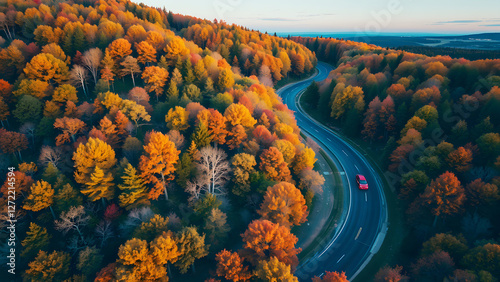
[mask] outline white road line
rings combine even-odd
[[[355,238],[355,240],[357,240],[359,236],[361,231],[362,231],[362,227],[361,226]]]
[[[365,200],[367,203],[367,193],[365,193]]]
[[[333,141],[329,138],[326,139],[331,142]]]
[[[358,171],[359,173],[359,168],[355,165],[354,164],[355,167]]]
[[[342,151],[347,157],[348,155],[343,149]]]
[[[345,253],[337,262],[338,263],[345,257]]]
[[[316,129],[313,129],[318,133],[320,132]]]

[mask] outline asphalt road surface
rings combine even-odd
[[[311,81],[320,81],[325,80],[333,67],[320,61],[317,66],[317,73],[314,77],[283,87],[277,91],[291,110],[295,111],[295,115],[298,125],[303,132],[312,137],[337,166],[343,183],[344,191],[344,210],[339,224],[334,233],[320,240],[321,250],[308,260],[301,262],[295,273],[300,280],[304,281],[314,276],[323,276],[325,271],[332,271],[345,272],[348,279],[352,281],[380,248],[384,239],[387,229],[387,208],[381,179],[363,155],[337,134],[313,119],[304,112],[298,103],[298,96],[310,85]],[[365,176],[369,185],[369,190],[358,190],[355,177],[358,173]]]

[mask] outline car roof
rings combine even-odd
[[[361,180],[366,180],[364,176],[360,174],[358,174],[357,177]]]

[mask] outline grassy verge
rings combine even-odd
[[[319,153],[326,162],[332,171],[332,175],[334,179],[333,194],[334,200],[332,213],[325,224],[322,229],[318,234],[313,243],[312,243],[301,252],[298,256],[300,261],[306,260],[311,257],[319,251],[324,245],[324,239],[330,237],[328,236],[334,232],[343,210],[343,189],[339,189],[338,183],[339,185],[341,182],[340,176],[336,166],[324,152],[323,150],[320,150]],[[301,134],[305,139],[306,137],[302,132]],[[313,205],[314,203],[317,201],[313,201]]]
[[[401,263],[405,256],[401,252],[401,246],[408,231],[404,221],[404,211],[401,207],[395,194],[390,188],[389,183],[384,175],[384,170],[378,165],[382,162],[379,151],[381,147],[375,148],[367,143],[360,139],[352,139],[346,136],[341,132],[329,126],[326,119],[304,102],[304,96],[301,97],[299,101],[303,108],[310,116],[324,125],[332,129],[344,138],[350,144],[364,155],[380,176],[384,184],[383,187],[388,207],[388,212],[389,228],[384,241],[378,253],[376,253],[370,262],[356,278],[354,281],[372,281],[377,271],[381,268],[387,265],[393,266]]]

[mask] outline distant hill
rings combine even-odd
[[[345,39],[372,44],[384,47],[390,47],[395,48],[403,46],[425,46],[429,47],[452,48],[487,50],[500,50],[500,33],[485,33],[483,34],[466,35],[434,36],[360,36],[346,37]]]

